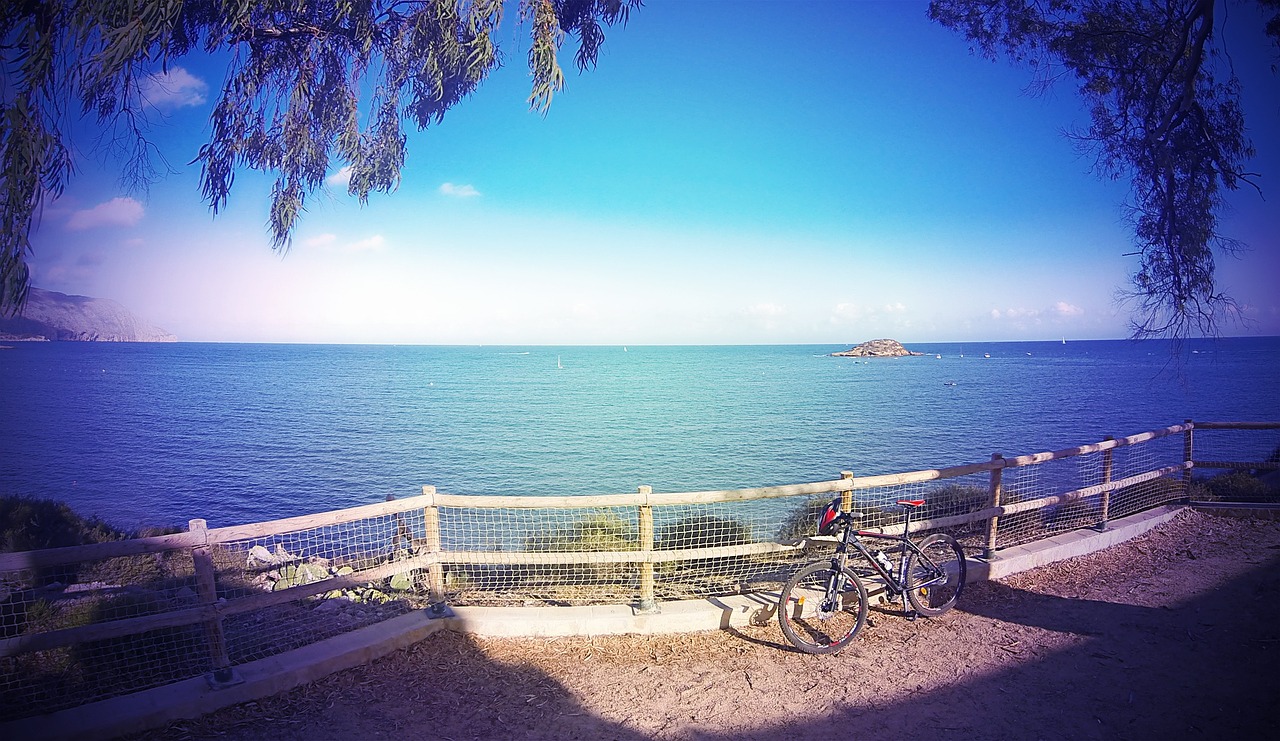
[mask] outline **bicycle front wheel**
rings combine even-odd
[[[865,624],[867,612],[867,593],[861,581],[851,570],[835,568],[831,563],[818,562],[807,566],[792,577],[783,588],[779,604],[779,622],[783,633],[792,644],[802,651],[813,654],[831,654],[839,651],[851,642]]]
[[[920,553],[909,552],[906,570],[906,594],[913,608],[920,614],[931,617],[943,614],[955,605],[966,581],[966,563],[962,549],[954,538],[943,533],[935,533],[925,538],[919,545]]]

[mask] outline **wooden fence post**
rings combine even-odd
[[[842,492],[841,501],[841,508],[843,512],[848,513],[852,512],[852,504],[853,498],[851,485],[850,489]],[[853,481],[854,476],[854,472],[849,470],[845,470],[840,472],[841,479]]]
[[[221,618],[217,611],[216,569],[213,563],[206,535],[207,523],[205,519],[191,519],[189,523],[189,531],[200,536],[199,544],[192,547],[192,557],[198,595],[201,603],[210,613],[209,619],[204,623],[208,650],[213,666],[213,671],[209,679],[210,685],[217,689],[233,685],[238,683],[230,664]]]
[[[432,559],[428,566],[428,574],[429,610],[431,615],[437,617],[443,616],[447,610],[445,597],[443,564],[437,560],[442,550],[442,542],[439,517],[439,509],[435,502],[436,488],[431,485],[423,485],[423,494],[430,503],[423,509],[424,523],[424,544],[427,552]]]
[[[641,484],[638,488],[638,493],[645,497],[645,502],[639,506],[639,546],[641,551],[651,553],[655,544],[655,533],[652,506],[649,504],[648,497],[652,492],[651,486]],[[640,563],[640,592],[639,613],[650,613],[659,611],[655,599],[655,586],[654,563],[650,560]]]
[[[991,469],[990,490],[990,507],[1001,507],[1002,491],[1002,475],[1003,465]],[[986,561],[994,560],[995,554],[999,515],[992,517],[988,522],[986,541],[983,557]],[[1002,454],[997,452],[992,454],[991,458],[992,462],[1003,460]]]
[[[1111,494],[1110,488],[1101,493],[1101,505],[1100,520],[1096,527],[1097,531],[1105,531],[1108,525]],[[1113,476],[1113,457],[1114,447],[1103,451],[1102,476],[1101,484],[1111,483]],[[1116,437],[1109,435],[1104,440],[1113,441]]]
[[[1183,457],[1185,462],[1193,466],[1193,438],[1194,424],[1191,419],[1184,420],[1188,428],[1184,431],[1184,444]],[[1183,469],[1182,478],[1184,490],[1183,497],[1183,501],[1189,501],[1190,497],[1193,468],[1189,467]]]

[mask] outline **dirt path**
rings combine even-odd
[[[848,650],[835,657],[808,656],[789,649],[776,626],[676,636],[485,640],[445,633],[365,667],[341,673],[290,692],[168,728],[147,738],[315,740],[333,738],[784,739],[965,737],[977,739],[1274,738],[1280,700],[1280,522],[1219,518],[1189,511],[1165,526],[1110,550],[992,582],[970,585],[956,610],[942,618],[909,622],[892,611],[873,611],[868,627]]]

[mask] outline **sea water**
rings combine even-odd
[[[1176,359],[1167,343],[1117,341],[913,344],[924,356],[868,360],[830,357],[836,346],[702,346],[482,347],[208,344],[17,343],[0,355],[0,493],[59,499],[123,527],[176,524],[201,516],[214,527],[316,512],[414,495],[426,484],[459,494],[562,495],[634,492],[642,484],[661,492],[738,488],[836,479],[842,469],[870,475],[985,461],[996,451],[1011,455],[1064,448],[1194,420],[1280,421],[1280,337],[1192,341]]]

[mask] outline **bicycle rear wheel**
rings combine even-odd
[[[792,577],[783,588],[779,604],[779,622],[783,633],[792,644],[802,651],[813,654],[829,654],[838,652],[852,640],[865,624],[867,611],[867,596],[865,588],[860,579],[849,569],[836,569],[831,563],[817,562],[804,568]]]
[[[966,564],[962,549],[952,536],[942,533],[935,533],[925,538],[919,545],[921,553],[909,552],[906,570],[906,594],[912,606],[919,614],[931,617],[943,614],[955,605],[966,581]]]

